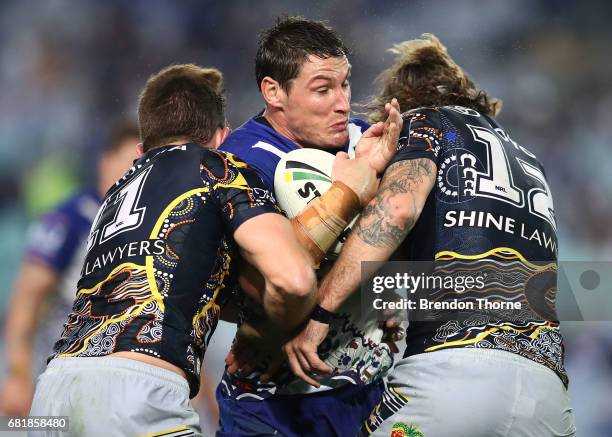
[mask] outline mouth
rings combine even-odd
[[[344,120],[339,122],[332,125],[331,126],[332,129],[340,131],[341,130],[346,130],[348,122],[348,118]]]

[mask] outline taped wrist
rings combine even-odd
[[[319,197],[310,202],[300,215],[291,219],[300,242],[308,251],[316,262],[321,260],[340,234],[359,211],[360,205],[358,196],[346,185],[338,181],[334,181],[329,190]]]

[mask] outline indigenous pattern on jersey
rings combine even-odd
[[[198,144],[157,148],[145,154],[107,194],[92,227],[87,246],[88,252],[83,266],[76,299],[61,338],[55,345],[54,357],[83,357],[102,356],[121,351],[139,352],[163,359],[186,371],[193,397],[197,393],[201,363],[209,340],[216,326],[221,308],[232,294],[231,263],[234,250],[233,233],[246,220],[263,213],[277,212],[273,197],[253,170],[231,154],[205,149]]]
[[[557,238],[553,202],[542,165],[530,151],[513,141],[496,121],[471,109],[455,106],[418,109],[404,115],[404,127],[394,162],[426,157],[436,163],[438,170],[436,183],[413,230],[392,258],[396,260],[436,261],[436,268],[449,275],[475,271],[487,278],[482,297],[522,302],[522,310],[511,312],[478,312],[446,322],[411,321],[407,333],[407,348],[404,356],[454,347],[473,348],[495,348],[518,354],[554,370],[566,386],[568,381],[563,363],[564,349],[555,308],[557,261]],[[448,291],[441,290],[429,294],[428,299],[440,301],[448,297]]]
[[[333,368],[337,369],[333,377],[321,379],[323,390],[348,384],[366,384],[375,381],[385,375],[393,364],[393,357],[387,345],[381,344],[382,332],[376,320],[361,319],[361,308],[359,296],[355,294],[339,310],[339,314],[330,325],[329,335],[320,347],[319,352],[323,359]],[[270,189],[274,186],[274,174],[278,163],[285,154],[301,147],[274,130],[260,113],[235,131],[225,141],[221,148],[239,156],[257,170]],[[272,382],[263,384],[259,381],[259,372],[249,375],[231,375],[225,372],[221,385],[224,395],[241,400],[260,400],[268,397],[275,393],[282,394],[308,393],[316,390],[288,371]],[[344,149],[350,156],[354,156],[354,149],[362,133],[370,126],[362,120],[351,118],[349,122],[349,142]],[[249,315],[242,315],[248,319]]]

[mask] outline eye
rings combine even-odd
[[[316,89],[316,92],[320,94],[325,94],[329,91],[329,87],[320,87]]]
[[[350,87],[350,82],[348,79],[346,80],[342,83],[342,87],[345,89]]]

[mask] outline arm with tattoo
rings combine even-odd
[[[386,171],[376,196],[364,209],[353,231],[344,246],[340,256],[329,273],[324,279],[319,290],[319,305],[330,311],[335,311],[358,286],[360,281],[361,261],[386,261],[399,246],[413,227],[420,215],[426,200],[433,187],[438,172],[435,163],[426,157],[395,162]]]

